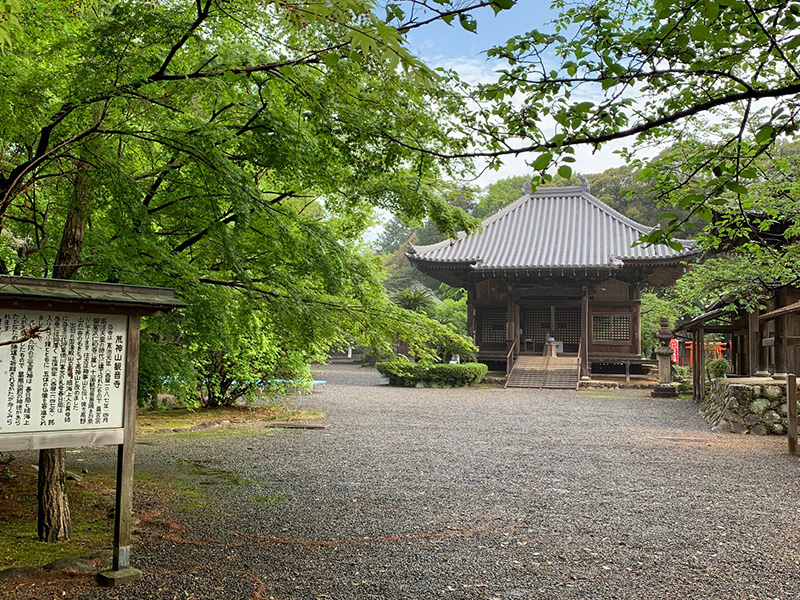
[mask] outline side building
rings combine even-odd
[[[542,354],[548,337],[553,339],[559,356],[579,356],[584,377],[604,364],[641,364],[640,297],[642,288],[672,285],[683,274],[683,262],[699,253],[692,243],[684,241],[681,251],[664,245],[636,246],[637,240],[651,229],[622,215],[590,194],[588,185],[573,187],[545,188],[526,195],[484,221],[482,231],[427,246],[411,247],[406,256],[416,268],[435,279],[468,292],[468,329],[479,349],[478,359],[494,370],[507,370],[518,355]]]

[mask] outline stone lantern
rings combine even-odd
[[[670,342],[674,337],[674,333],[669,327],[669,319],[663,316],[660,320],[660,329],[652,334],[660,342],[655,352],[658,362],[658,368],[659,382],[650,395],[656,397],[677,397],[677,392],[676,387],[672,385],[671,360],[674,351],[670,347]]]

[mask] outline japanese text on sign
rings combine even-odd
[[[43,330],[38,338],[0,347],[0,433],[74,430],[122,427],[124,393],[127,316],[29,311],[12,312],[0,310],[0,341],[19,339],[34,322]]]

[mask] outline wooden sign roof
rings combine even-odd
[[[188,305],[174,297],[173,289],[156,287],[63,280],[0,276],[0,305],[11,306],[51,307],[64,310],[97,310],[101,308],[107,308],[116,313],[149,315]]]

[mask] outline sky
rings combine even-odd
[[[503,43],[509,38],[536,28],[547,29],[546,24],[553,16],[547,0],[518,0],[517,4],[509,10],[502,11],[495,16],[493,9],[487,8],[472,12],[477,22],[477,33],[468,32],[459,25],[456,18],[451,26],[439,21],[409,32],[409,48],[430,66],[454,69],[462,79],[470,83],[487,82],[494,79],[493,73],[501,63],[488,61],[484,51],[492,46]],[[623,159],[613,151],[624,148],[624,143],[607,146],[593,154],[591,148],[577,148],[575,170],[581,173],[597,173],[609,168],[624,165]],[[529,174],[532,170],[526,165],[524,156],[507,158],[499,171],[484,171],[475,183],[482,187],[499,179],[511,176]]]

